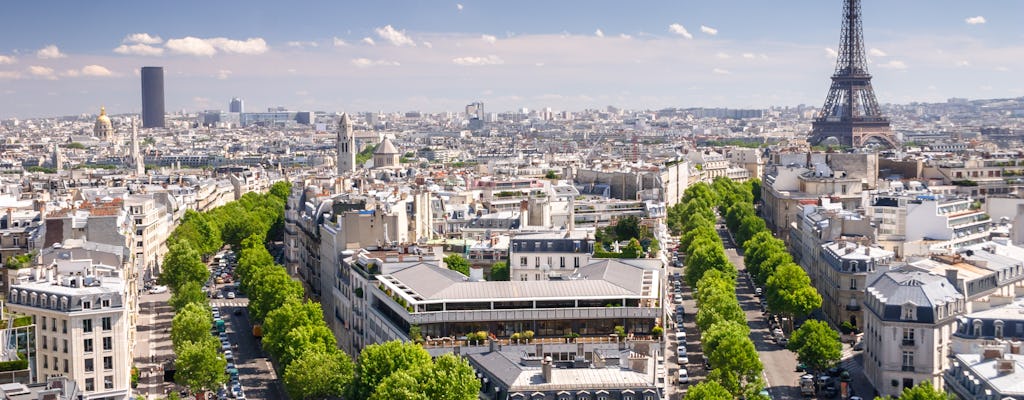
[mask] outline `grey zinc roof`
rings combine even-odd
[[[390,139],[390,138],[385,137],[378,147],[375,149],[374,154],[388,155],[393,154],[399,154],[399,152]]]
[[[602,260],[579,268],[580,279],[543,281],[511,281],[475,282],[469,281],[460,273],[424,263],[418,263],[391,274],[382,276],[384,281],[389,276],[427,301],[455,300],[516,299],[532,299],[601,298],[631,296],[641,296],[644,270],[615,260]]]
[[[506,387],[510,387],[515,383],[519,376],[523,371],[523,367],[515,361],[509,358],[506,352],[499,351],[495,352],[490,352],[479,354],[472,354],[468,356],[473,361],[491,374]]]
[[[911,303],[917,306],[917,316],[916,321],[927,323],[935,322],[934,306],[954,301],[963,297],[944,277],[914,270],[901,269],[886,272],[878,276],[868,287],[868,293],[878,298],[882,304],[881,317],[886,320],[899,320],[901,316],[901,308],[903,304]]]

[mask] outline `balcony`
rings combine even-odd
[[[847,304],[844,308],[848,311],[859,311],[861,310],[861,306],[858,304]]]
[[[915,340],[913,339],[903,339],[901,344],[903,345],[901,346],[915,346]]]
[[[903,365],[901,369],[904,372],[915,372],[915,367],[911,365]]]

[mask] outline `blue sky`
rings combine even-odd
[[[14,2],[6,5],[0,44],[0,118],[94,113],[103,104],[113,114],[140,111],[138,67],[150,65],[164,66],[168,111],[226,108],[231,96],[243,97],[249,111],[280,105],[294,109],[340,111],[454,111],[478,99],[491,111],[547,107],[574,110],[612,105],[634,108],[707,106],[752,107],[822,103],[826,94],[838,44],[842,3],[838,0],[736,1],[457,1],[453,2],[421,1],[319,2],[237,1],[116,2]],[[864,27],[876,92],[882,103],[941,101],[949,97],[989,98],[1024,96],[1024,28],[1019,24],[1024,2],[1013,0],[964,1],[960,0],[863,0]]]

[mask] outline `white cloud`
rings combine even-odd
[[[229,78],[233,71],[225,69],[222,69],[217,72],[216,78],[220,80],[225,80]]]
[[[210,43],[203,39],[189,36],[181,39],[171,39],[166,42],[166,47],[175,53],[199,56],[212,56],[217,53],[217,49]]]
[[[52,68],[41,66],[29,66],[28,71],[31,75],[51,79],[57,79]]]
[[[355,66],[361,68],[366,68],[376,66],[400,66],[400,63],[396,61],[382,60],[373,60],[365,58],[359,58],[351,60],[351,63]]]
[[[1003,72],[1007,72],[1011,70],[1008,67],[1004,66],[998,66],[993,69],[996,71]]]
[[[715,68],[711,71],[715,74],[720,75],[727,75],[731,74],[731,72],[725,69],[719,68]]]
[[[349,45],[342,39],[337,37],[333,37],[333,46],[337,47],[341,47]]]
[[[452,62],[459,65],[466,66],[474,66],[497,65],[503,64],[504,60],[495,55],[490,55],[483,57],[479,57],[471,56],[454,58]]]
[[[415,42],[410,37],[405,34],[405,31],[400,31],[389,25],[375,29],[376,34],[381,38],[389,42],[395,46],[415,46]]]
[[[869,51],[869,55],[875,57],[886,57],[887,53],[877,48],[871,48]]]
[[[433,46],[432,42],[426,41],[422,42],[423,46],[429,49],[433,47]]]
[[[164,41],[158,36],[152,36],[147,33],[135,33],[126,36],[122,41],[124,43],[130,43],[149,44],[149,45],[162,43]]]
[[[320,45],[315,41],[290,41],[285,44],[290,47],[302,48],[309,47],[317,47]]]
[[[904,62],[899,60],[893,60],[884,64],[879,64],[879,67],[888,69],[903,70],[907,69],[908,65]]]
[[[713,36],[718,34],[718,29],[703,25],[701,25],[700,28],[701,32]]]
[[[673,23],[668,27],[670,32],[688,39],[692,39],[693,35],[689,32],[682,25],[677,23]]]
[[[91,64],[93,65],[87,65],[81,69],[81,74],[85,76],[104,77],[114,76],[114,73],[107,68],[99,65]]]
[[[16,63],[17,59],[12,56],[6,56],[0,55],[0,65],[8,65]]]
[[[0,71],[0,79],[17,79],[21,76],[19,72],[15,71]]]
[[[456,7],[458,11],[462,11],[464,7],[463,4],[457,2]]]
[[[159,56],[163,54],[164,50],[163,48],[156,47],[146,44],[135,44],[129,45],[123,44],[113,49],[114,53],[129,55],[154,56]]]
[[[730,55],[724,52],[719,52],[714,55],[718,58],[722,59],[726,59],[730,58]]]
[[[619,35],[619,37],[623,39],[627,39],[627,40],[632,38],[632,36],[627,34],[623,34],[625,33]]]
[[[375,42],[372,38],[368,37],[364,37],[361,41],[371,46],[375,46]]]
[[[168,39],[165,46],[172,51],[179,54],[193,55],[198,56],[214,56],[219,50],[227,53],[251,55],[256,55],[265,53],[269,49],[264,39],[260,38],[249,38],[245,40],[237,40],[220,37],[210,38],[199,38],[189,36],[179,39]]]
[[[481,38],[484,41],[490,44],[495,44],[497,40],[496,36],[484,34]]]
[[[751,53],[743,53],[742,56],[745,59],[753,59],[756,57],[755,54]]]
[[[969,61],[965,60],[960,60],[955,63],[955,65],[958,67],[967,67],[971,65]]]
[[[596,29],[594,35],[600,38],[602,38],[605,36],[603,31],[600,29]]]
[[[49,45],[44,47],[36,52],[37,57],[43,59],[48,59],[63,58],[67,56],[60,52],[59,48],[55,45]]]
[[[836,58],[838,57],[838,53],[835,49],[829,48],[825,48],[826,57],[831,58]]]
[[[970,17],[965,19],[965,22],[970,25],[985,24],[987,21],[985,17],[978,15],[980,16]]]

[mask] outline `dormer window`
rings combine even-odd
[[[916,320],[916,307],[913,303],[909,303],[902,306],[901,319],[904,320]]]
[[[1001,320],[996,320],[994,323],[995,332],[994,334],[996,338],[1003,338],[1004,330],[1004,322]]]
[[[981,337],[982,331],[982,321],[980,320],[974,320],[973,323],[973,332],[974,332],[973,336],[976,337]]]

